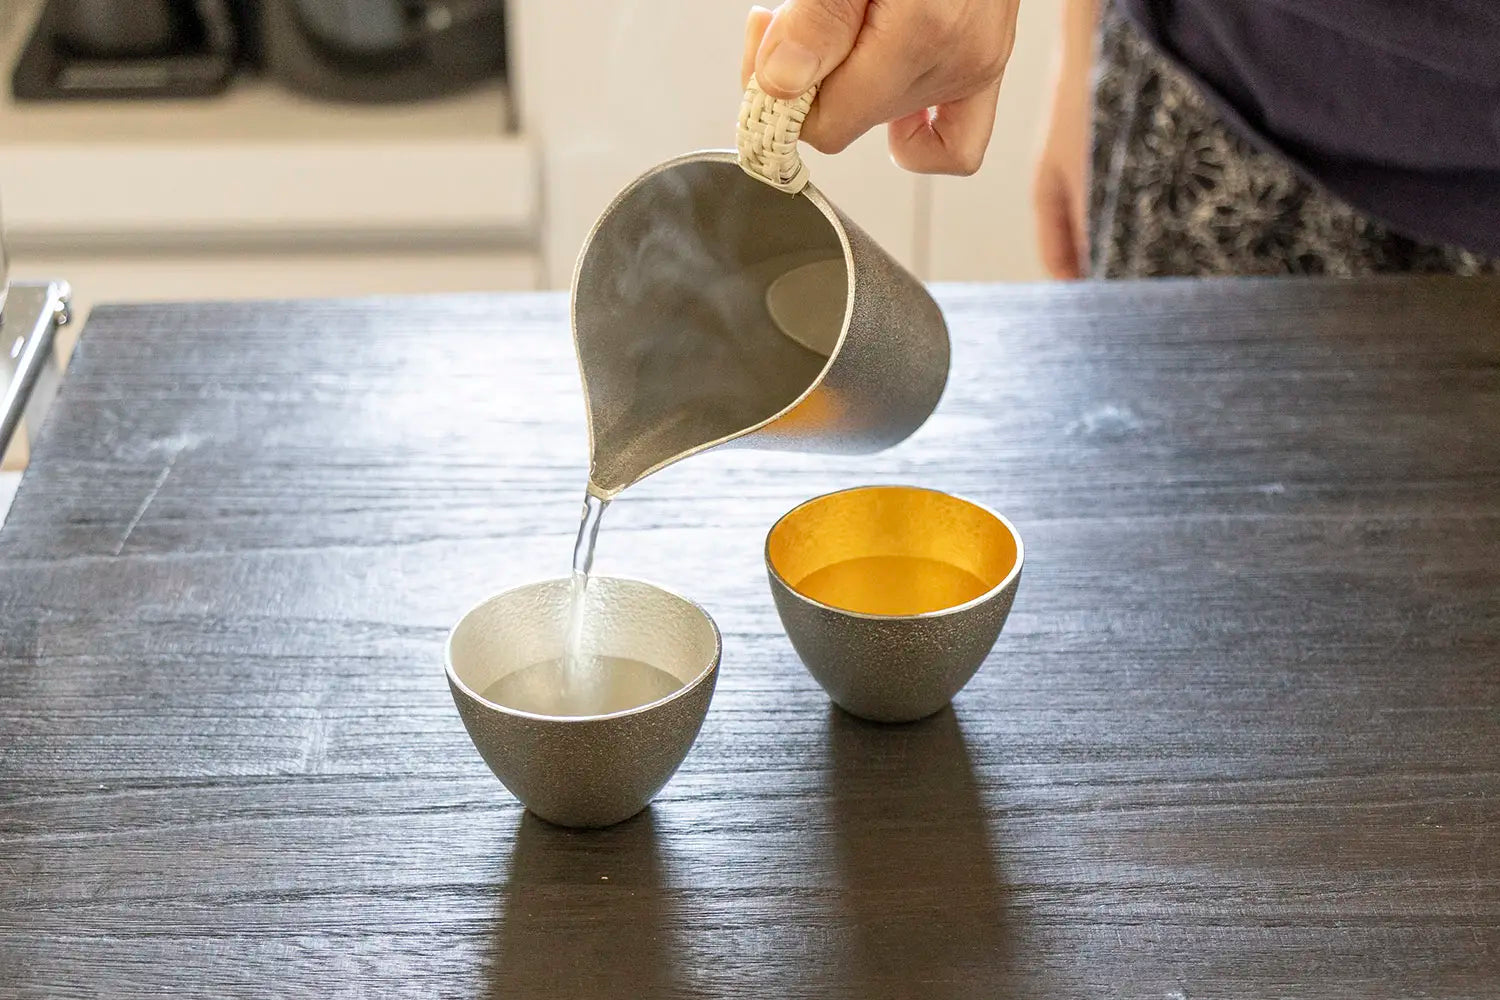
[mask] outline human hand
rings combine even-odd
[[[887,124],[891,158],[904,169],[924,173],[973,174],[981,166],[993,129],[999,86],[1013,46],[1018,0],[786,0],[774,11],[753,7],[747,23],[741,85],[754,73],[760,86],[774,97],[793,99],[815,83],[822,84],[800,137],[822,152],[837,153],[878,124]]]

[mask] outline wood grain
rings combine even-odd
[[[548,295],[109,308],[96,310],[0,540],[0,996],[843,997],[1477,997],[1500,979],[1500,283],[1377,279],[1344,283],[1258,281],[940,289],[955,341],[953,377],[941,410],[912,440],[882,455],[855,459],[726,451],[671,468],[629,492],[605,518],[599,568],[665,582],[705,603],[726,633],[722,682],[696,750],[648,814],[608,832],[570,834],[525,817],[470,748],[441,676],[445,628],[483,593],[565,569],[585,468],[582,410],[562,299]],[[1025,537],[1029,562],[1013,615],[990,661],[949,712],[911,727],[873,728],[832,711],[781,635],[762,575],[763,533],[781,512],[811,494],[861,482],[914,482],[976,496],[1009,514]]]

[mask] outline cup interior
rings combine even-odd
[[[581,647],[587,654],[638,661],[671,675],[682,686],[660,702],[682,694],[713,671],[720,657],[721,639],[716,625],[700,606],[674,593],[641,581],[595,576],[589,582]],[[571,581],[560,579],[529,584],[491,597],[470,610],[454,627],[448,641],[447,666],[450,676],[474,697],[500,710],[523,715],[534,714],[489,699],[484,695],[510,674],[563,656],[571,598]],[[609,714],[637,711],[656,702],[649,702]]]
[[[938,491],[902,485],[856,488],[815,498],[788,512],[769,532],[766,551],[769,568],[787,587],[810,601],[845,612],[882,617],[904,617],[942,612],[973,603],[1009,583],[1024,559],[1021,540],[1007,520],[982,505]]]

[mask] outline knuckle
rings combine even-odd
[[[952,160],[953,172],[959,176],[971,176],[977,173],[982,167],[986,152],[982,149],[961,149],[954,152]]]
[[[920,173],[906,143],[898,141],[893,138],[888,144],[888,152],[893,163],[898,167],[907,171]]]
[[[920,3],[908,6],[903,27],[913,35],[913,40],[938,45],[951,29],[951,20],[946,12],[938,10],[935,4]]]
[[[1008,54],[1001,52],[991,52],[984,58],[978,60],[976,68],[981,80],[986,83],[1002,79],[1008,66]]]
[[[863,21],[866,3],[861,0],[813,0],[800,8],[801,13],[814,28],[853,35]]]
[[[938,42],[951,41],[961,36],[972,21],[972,16],[963,0],[919,0],[915,3],[908,2],[901,4],[901,13],[905,28],[924,31],[935,37]]]
[[[970,86],[977,87],[990,84],[1003,78],[1009,59],[1009,53],[1003,48],[988,44],[969,44],[961,51],[955,62],[965,82]]]
[[[928,70],[940,67],[952,60],[956,43],[963,41],[954,35],[954,28],[943,15],[930,9],[924,4],[909,14],[904,23],[888,28],[887,35],[896,40],[906,52],[908,60],[918,69]]]

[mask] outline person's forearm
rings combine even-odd
[[[1047,271],[1056,278],[1075,279],[1088,273],[1087,194],[1089,146],[1090,89],[1101,0],[1064,0],[1062,33],[1055,60],[1056,77],[1046,138],[1038,163],[1034,192],[1040,252]]]
[[[1093,60],[1094,40],[1099,18],[1099,0],[1064,0],[1061,51],[1061,64],[1065,71],[1087,71]]]

